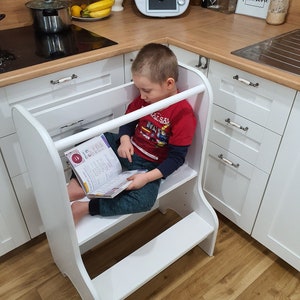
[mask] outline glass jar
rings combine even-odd
[[[279,25],[284,23],[288,9],[289,5],[289,0],[270,0],[270,5],[269,3],[268,11],[267,15],[266,20],[267,23],[273,25]]]
[[[217,10],[224,13],[234,13],[236,8],[237,2],[237,0],[206,0],[208,1],[203,1],[201,5],[203,7],[208,7],[206,8]]]

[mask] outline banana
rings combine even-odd
[[[103,10],[94,11],[89,13],[89,16],[93,18],[103,18],[110,15],[111,11],[111,6],[110,8],[102,9]]]
[[[94,2],[87,6],[85,10],[89,12],[94,12],[106,9],[112,7],[114,3],[114,0],[99,0],[101,1]]]

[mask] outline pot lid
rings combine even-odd
[[[34,0],[26,3],[25,2],[26,7],[33,9],[60,9],[65,8],[69,6],[70,1],[54,0]]]

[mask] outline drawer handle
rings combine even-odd
[[[70,81],[78,77],[76,74],[72,74],[71,76],[63,78],[56,80],[51,80],[50,83],[53,84],[53,85],[62,83]]]
[[[239,166],[238,162],[237,164],[236,164],[229,160],[225,158],[224,158],[223,154],[219,154],[218,157],[218,158],[224,162],[225,163],[236,168],[240,167]]]
[[[241,78],[237,75],[236,75],[232,77],[234,78],[232,79],[238,80],[240,82],[249,86],[258,87],[259,85],[259,83],[253,83],[245,79]]]
[[[248,127],[244,127],[236,123],[231,121],[230,118],[226,118],[228,119],[225,119],[225,122],[230,125],[237,128],[242,130],[244,131],[248,131],[249,128]]]
[[[66,129],[64,128],[74,127],[72,126],[80,124],[85,120],[83,119],[79,120],[78,120],[68,124],[61,126],[60,129]]]
[[[197,68],[199,68],[204,70],[208,68],[208,59],[206,57],[199,55],[199,57],[198,64],[194,66]]]

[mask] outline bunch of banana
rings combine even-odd
[[[90,4],[84,9],[81,12],[81,17],[101,18],[103,18],[109,15],[111,11],[111,7],[113,6],[114,2],[114,0],[101,0]]]

